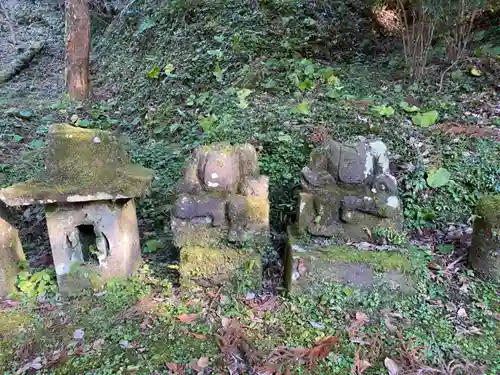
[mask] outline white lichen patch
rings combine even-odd
[[[207,183],[208,187],[215,188],[219,186],[219,183],[215,183],[215,182],[208,181]]]
[[[304,248],[296,244],[292,244],[291,248],[292,248],[293,251],[300,252],[306,252],[308,251]]]
[[[57,276],[58,275],[65,275],[69,273],[70,271],[70,267],[68,264],[64,263],[61,263],[57,265],[56,266],[55,268]]]
[[[370,143],[370,146],[371,154],[377,159],[379,168],[381,169],[380,173],[388,174],[389,172],[389,162],[387,146],[381,141],[375,141]]]
[[[213,179],[217,179],[219,177],[217,173],[216,172],[212,172],[211,174],[211,178]]]
[[[366,157],[364,165],[365,165],[364,174],[365,178],[373,174],[373,167],[374,169],[373,160],[373,154],[368,150],[366,150]]]
[[[300,210],[301,214],[306,205],[306,202],[302,201],[300,203]]]
[[[66,199],[67,202],[78,202],[99,201],[106,200],[125,199],[132,198],[132,197],[121,195],[112,195],[108,193],[100,192],[97,193],[89,195],[79,195],[77,194],[68,196]]]
[[[398,197],[394,196],[391,196],[387,198],[387,205],[390,207],[394,208],[398,208],[400,203]]]

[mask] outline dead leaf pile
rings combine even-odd
[[[441,133],[445,135],[452,136],[462,135],[470,137],[479,138],[491,138],[495,139],[500,140],[500,129],[493,127],[482,127],[475,125],[471,125],[466,123],[452,122],[446,122],[436,126],[436,130]]]
[[[177,374],[182,375],[187,373],[187,370],[192,370],[196,373],[201,375],[204,374],[204,370],[209,366],[209,357],[200,357],[199,359],[195,359],[188,364],[187,365],[183,365],[175,363],[168,363],[165,365],[171,374]]]
[[[237,320],[223,317],[222,320],[222,326],[215,338],[218,345],[221,351],[223,360],[230,374],[242,374],[247,373],[247,367],[252,366],[255,361],[255,355],[249,344],[242,326],[241,326]]]
[[[245,299],[244,303],[251,308],[254,314],[253,321],[257,321],[261,320],[266,313],[270,312],[275,311],[279,308],[279,304],[277,296],[264,296],[257,298],[249,299]]]
[[[307,364],[310,371],[316,367],[319,360],[327,358],[333,349],[338,343],[337,337],[331,336],[324,339],[317,341],[312,348],[295,348],[279,347],[273,350],[267,357],[262,364],[254,367],[255,372],[260,375],[273,375],[290,374],[293,367],[300,364],[302,365]]]

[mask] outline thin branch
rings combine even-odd
[[[475,18],[478,12],[477,6],[473,11],[471,15],[469,24],[466,32],[461,39],[458,35],[456,39],[462,41],[456,44],[460,48],[457,54],[456,58],[453,62],[442,74],[440,78],[438,93],[442,91],[444,78],[447,72],[448,72],[461,60],[463,55],[470,40],[470,39]],[[461,12],[466,10],[461,8]]]

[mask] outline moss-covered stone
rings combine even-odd
[[[292,295],[307,294],[320,295],[325,293],[332,284],[337,283],[355,286],[367,290],[371,290],[377,287],[393,291],[397,290],[404,293],[411,293],[415,280],[414,274],[415,266],[408,255],[395,251],[368,251],[341,245],[333,245],[329,243],[314,242],[311,238],[298,237],[295,228],[289,228],[289,238],[285,256],[285,284],[287,289]]]
[[[49,134],[49,144],[45,162],[46,167],[42,174],[30,181],[12,186],[0,191],[0,198],[10,205],[23,205],[37,203],[49,203],[53,202],[101,200],[137,197],[145,193],[153,176],[153,171],[131,163],[123,144],[113,135],[109,132],[93,129],[83,129],[64,124],[55,124],[50,127]]]
[[[267,197],[255,196],[246,196],[246,210],[248,217],[249,223],[262,224],[267,227],[269,224],[269,202]]]
[[[500,279],[500,195],[491,195],[481,199],[476,208],[476,213],[477,217],[474,223],[474,228],[471,249],[469,255],[469,261],[471,265],[478,274],[484,277],[498,282]]]
[[[0,297],[4,297],[15,291],[15,283],[17,278],[18,268],[18,262],[26,259],[23,251],[18,232],[15,228],[2,218],[0,212]]]
[[[258,252],[249,252],[227,248],[183,247],[180,253],[180,266],[181,288],[191,290],[204,286],[223,287],[225,291],[241,293],[251,290],[256,290],[261,288],[262,275],[261,256]]]

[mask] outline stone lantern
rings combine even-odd
[[[141,263],[141,256],[134,198],[142,196],[148,189],[153,176],[153,171],[131,163],[129,156],[120,140],[109,132],[92,129],[84,129],[64,124],[55,124],[50,127],[48,135],[48,151],[45,161],[45,170],[37,178],[0,190],[0,199],[10,206],[18,206],[38,204],[45,206],[47,226],[60,291],[64,294],[75,294],[87,287],[101,283],[113,277],[127,277],[134,273]]]

